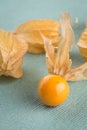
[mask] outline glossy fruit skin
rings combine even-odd
[[[64,102],[67,98],[69,94],[70,89],[69,88],[68,84],[65,79],[60,76],[56,75],[46,75],[48,76],[44,76],[40,81],[38,85],[38,95],[41,100],[43,103],[44,104],[47,106],[55,106],[59,105]]]

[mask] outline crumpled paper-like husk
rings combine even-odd
[[[78,42],[78,47],[82,56],[83,56],[86,61],[87,61],[87,26],[84,31],[82,33],[80,38]]]
[[[27,44],[24,43],[16,38],[12,33],[4,31],[5,30],[0,30],[0,75],[11,76],[15,78],[20,78],[22,76],[23,72],[20,67],[22,64],[22,58],[27,51],[28,47],[27,48]]]
[[[59,29],[59,23],[57,21],[48,19],[44,19],[40,20],[31,20],[20,25],[14,32],[14,33],[16,36],[24,41],[28,44],[28,52],[38,54],[45,53],[44,46],[44,42],[40,34],[40,32],[48,38],[52,40],[52,43],[54,46],[58,44],[59,36],[60,36],[59,31],[60,27]]]

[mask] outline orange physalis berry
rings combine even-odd
[[[56,75],[48,75],[44,77],[40,80],[38,87],[38,93],[39,97],[44,104],[48,106],[56,106],[64,102],[67,98],[69,94],[69,88],[68,84],[64,78],[60,76]]]

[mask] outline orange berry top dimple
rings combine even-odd
[[[48,75],[44,77],[40,80],[38,87],[38,94],[41,100],[45,105],[50,106],[56,106],[60,104],[65,101],[65,100],[67,97],[69,93],[69,88],[68,84],[65,80],[65,79],[59,76],[55,75]]]

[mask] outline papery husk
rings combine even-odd
[[[10,76],[16,78],[20,78],[23,74],[23,72],[20,67],[21,67],[22,63],[22,59],[24,55],[27,51],[28,47],[27,48],[27,44],[23,43],[23,41],[18,40],[12,33],[2,30],[0,30],[0,75]]]
[[[67,13],[65,13],[61,15],[60,23],[61,27],[61,38],[58,45],[55,48],[52,44],[52,41],[41,34],[42,38],[43,36],[44,41],[44,45],[46,52],[46,60],[47,68],[49,73],[59,75],[66,79],[64,80],[70,81],[87,80],[87,62],[81,65],[77,66],[73,68],[71,68],[72,60],[70,58],[69,53],[74,42],[74,35],[71,25],[71,19],[69,14]]]
[[[74,34],[72,30],[71,23],[71,19],[69,13],[65,13],[61,15],[60,21],[61,33],[61,37],[59,42],[60,43],[56,45],[58,46],[54,47],[52,44],[52,41],[43,36],[44,41],[44,45],[46,52],[46,58],[47,68],[49,72],[50,73],[59,75],[63,76],[66,72],[67,71],[70,69],[71,63],[72,63],[70,58],[69,56],[69,52],[71,49],[71,47],[74,41]]]
[[[81,35],[81,36],[78,42],[78,46],[80,53],[83,57],[85,60],[86,62],[87,60],[87,27],[86,27],[82,34]]]
[[[60,33],[59,23],[57,21],[53,20],[46,19],[44,20],[32,20],[20,25],[14,32],[15,35],[19,38],[20,38],[28,44],[28,52],[38,54],[45,53],[44,44],[44,42],[40,34],[40,32],[45,36],[51,40],[52,40],[53,45],[56,46],[58,43],[60,35],[59,33]]]
[[[76,67],[70,69],[64,76],[65,79],[69,81],[74,81],[83,80],[87,80],[87,62],[83,64]]]

